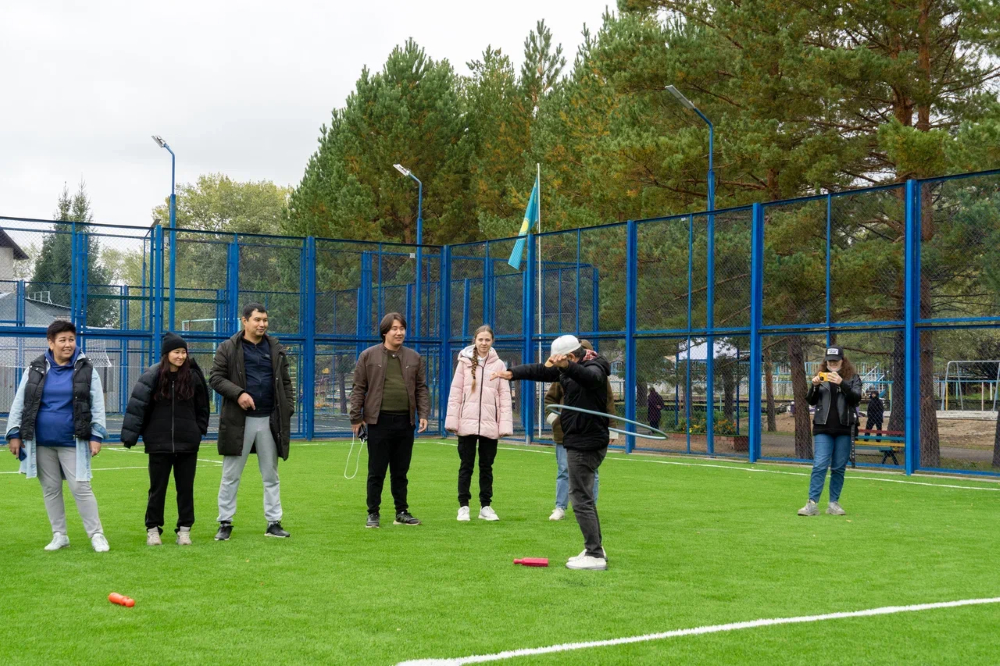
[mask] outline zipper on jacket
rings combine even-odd
[[[484,361],[480,384],[479,410],[478,429],[477,436],[481,436],[482,407],[483,387],[485,383],[485,359]],[[478,357],[477,359],[477,366],[478,364]]]
[[[171,382],[171,435],[172,453],[176,455],[175,436],[175,427],[174,423],[175,419],[175,382]]]

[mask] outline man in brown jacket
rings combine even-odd
[[[552,428],[556,449],[557,468],[556,501],[555,507],[549,519],[555,521],[561,520],[564,516],[569,503],[569,487],[568,464],[566,450],[562,445],[563,439],[563,434],[560,420],[556,415],[549,413],[547,419]],[[563,391],[560,382],[552,382],[544,398],[544,404],[546,408],[553,404],[562,404],[563,398]],[[607,413],[612,415],[616,413],[613,391],[610,378],[607,382]],[[595,470],[593,491],[595,506],[598,497],[599,483],[599,476]],[[592,344],[586,340],[581,340],[580,344],[584,349],[593,350]],[[617,433],[611,433],[610,438],[617,439]]]
[[[424,360],[416,351],[402,346],[406,335],[406,321],[400,313],[388,313],[380,323],[381,344],[366,349],[359,357],[354,374],[350,416],[355,435],[361,436],[366,425],[369,453],[367,489],[368,528],[378,528],[380,524],[380,505],[387,468],[390,474],[390,485],[396,512],[394,525],[419,525],[420,521],[408,512],[407,495],[407,473],[411,460],[414,441],[414,428],[419,424],[419,432],[425,432],[430,408],[429,392],[426,384]]]

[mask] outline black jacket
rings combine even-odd
[[[514,380],[523,380],[559,382],[564,392],[563,404],[602,413],[606,412],[608,399],[607,392],[610,365],[602,356],[580,363],[570,362],[566,369],[554,367],[548,368],[543,364],[528,364],[516,366],[510,369]],[[563,444],[567,449],[588,450],[598,450],[606,448],[609,443],[609,419],[605,416],[596,416],[564,409],[559,419],[563,432]]]
[[[160,400],[155,399],[160,368],[160,363],[155,364],[140,376],[132,392],[123,421],[121,439],[126,448],[132,448],[142,436],[146,453],[197,453],[202,437],[207,434],[210,412],[208,387],[202,371],[194,359],[189,357],[191,371],[194,377],[195,395],[189,400],[170,399]]]
[[[72,380],[74,435],[77,439],[90,440],[92,433],[92,418],[91,387],[93,368],[92,362],[82,352],[75,363]],[[29,364],[29,376],[26,388],[19,437],[23,440],[34,440],[37,415],[39,410],[49,364],[44,353]]]
[[[860,377],[856,374],[849,379],[842,382],[837,393],[837,414],[840,425],[849,428],[857,423],[855,408],[862,400],[862,383]],[[831,405],[831,391],[829,382],[822,382],[818,385],[811,384],[807,396],[807,402],[811,405],[815,405],[814,424],[820,426],[826,425]]]
[[[884,417],[884,405],[882,400],[879,397],[869,398],[867,413],[867,416],[870,421],[881,423]]]
[[[229,339],[220,344],[216,352],[210,376],[210,386],[223,397],[220,419],[218,442],[218,454],[225,456],[242,456],[246,414],[237,401],[246,390],[246,376],[242,340],[244,333],[240,331]],[[281,458],[287,460],[289,453],[290,431],[290,420],[294,410],[295,399],[285,349],[275,338],[265,335],[264,339],[269,344],[274,382],[274,408],[270,416],[270,429]]]

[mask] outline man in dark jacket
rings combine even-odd
[[[869,389],[869,400],[867,408],[867,418],[865,428],[867,430],[882,430],[884,418],[884,405],[876,388],[873,387]],[[879,435],[876,439],[877,442],[882,441]]]
[[[559,418],[563,433],[563,445],[567,451],[571,499],[575,515],[584,537],[585,549],[580,555],[569,559],[567,569],[605,570],[607,566],[593,490],[595,474],[606,456],[609,442],[608,417],[564,410]],[[565,405],[604,414],[607,406],[607,379],[610,372],[610,364],[596,352],[583,349],[578,339],[571,335],[558,337],[552,344],[551,355],[546,364],[529,364],[517,366],[494,376],[512,380],[558,382],[562,385]]]
[[[268,522],[266,536],[285,538],[291,535],[281,527],[282,514],[277,458],[287,459],[289,454],[290,420],[294,410],[294,396],[286,353],[279,341],[267,335],[268,319],[265,307],[259,303],[250,303],[244,306],[242,316],[243,330],[221,344],[217,349],[210,377],[211,387],[223,397],[220,419],[218,443],[219,454],[224,456],[222,479],[219,494],[219,529],[215,540],[229,540],[232,529],[232,519],[236,510],[236,497],[242,473],[249,453],[256,452],[263,481],[265,518]]]
[[[387,469],[391,477],[390,484],[396,512],[394,525],[419,525],[420,521],[409,513],[407,499],[408,473],[414,441],[414,428],[419,425],[419,432],[425,432],[430,408],[429,393],[425,378],[424,360],[416,351],[403,346],[406,334],[406,321],[400,313],[389,313],[381,320],[380,327],[381,343],[363,351],[357,362],[350,399],[351,403],[350,418],[355,434],[360,436],[364,427],[368,428],[367,528],[379,528],[381,496]]]

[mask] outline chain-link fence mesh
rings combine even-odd
[[[764,209],[764,248],[763,271],[764,278],[763,325],[804,325],[826,323],[827,202],[825,198],[814,199],[766,205]]]

